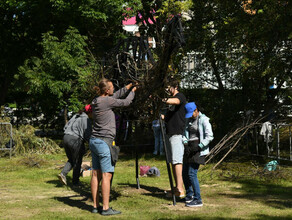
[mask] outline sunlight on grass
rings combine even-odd
[[[223,164],[216,170],[212,170],[213,163],[200,168],[199,176],[202,198],[205,205],[201,208],[186,208],[183,203],[179,202],[173,207],[171,199],[166,198],[163,191],[170,188],[165,160],[161,157],[154,157],[146,154],[139,157],[139,165],[157,166],[161,173],[161,177],[139,177],[140,189],[137,189],[135,170],[135,159],[131,156],[121,155],[116,167],[111,194],[111,207],[122,211],[122,215],[118,216],[119,219],[265,219],[288,218],[292,217],[292,189],[291,166],[282,167],[278,173],[258,173],[263,169],[255,169],[247,163],[232,162]],[[62,164],[66,162],[66,157],[63,153],[55,155],[34,155],[9,158],[0,158],[1,174],[0,189],[0,213],[1,219],[96,219],[100,215],[91,213],[92,204],[90,190],[90,177],[81,178],[83,186],[79,188],[71,188],[72,171],[68,177],[69,186],[62,186],[57,178]],[[90,161],[90,157],[83,160]],[[270,180],[266,181],[267,176]]]

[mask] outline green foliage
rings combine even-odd
[[[25,60],[35,57],[40,57],[42,46],[41,42],[44,34],[53,32],[58,39],[63,39],[69,26],[74,27],[84,36],[88,38],[87,44],[91,52],[94,56],[102,56],[107,51],[115,45],[119,38],[123,37],[122,20],[124,18],[127,7],[131,7],[133,9],[132,13],[135,14],[137,9],[141,5],[139,0],[132,0],[125,2],[121,0],[106,0],[102,1],[86,0],[82,1],[78,0],[67,1],[61,0],[22,0],[18,1],[12,0],[0,1],[1,20],[0,25],[1,32],[0,35],[0,47],[2,52],[0,55],[0,105],[5,104],[9,98],[9,102],[24,102],[27,97],[22,94],[27,91],[21,85],[14,81],[15,74],[17,74],[19,66],[23,65]]]
[[[219,89],[215,101],[207,98],[209,102],[200,102],[209,109],[216,106],[211,114],[223,120],[215,123],[227,130],[238,118],[237,110],[246,111],[252,109],[258,113],[264,110],[277,109],[281,104],[279,98],[288,99],[287,92],[280,89],[285,81],[290,88],[292,84],[291,77],[291,4],[283,0],[252,1],[245,6],[246,1],[234,1],[220,0],[210,1],[198,0],[190,1],[132,0],[128,1],[118,0],[74,0],[70,1],[60,0],[8,0],[0,2],[1,19],[0,26],[0,47],[2,52],[0,56],[0,105],[9,102],[16,102],[18,109],[23,102],[26,108],[37,102],[36,112],[44,111],[47,121],[54,118],[60,110],[66,108],[70,111],[77,111],[91,96],[90,89],[97,79],[99,59],[115,45],[119,39],[125,36],[122,29],[122,21],[124,17],[137,15],[138,10],[146,18],[153,9],[157,12],[157,26],[147,27],[148,34],[157,38],[157,50],[155,56],[158,60],[160,47],[163,43],[163,28],[167,20],[173,15],[188,12],[192,18],[184,23],[188,45],[181,53],[172,60],[175,72],[183,69],[176,66],[187,52],[194,52],[196,61],[194,71],[184,74],[185,79],[193,84],[195,88],[203,88],[207,83]],[[228,92],[230,88],[238,90],[240,95],[232,97]],[[275,81],[278,87],[272,91],[269,88]],[[228,122],[224,121],[228,114]]]
[[[60,40],[49,32],[43,35],[43,40],[41,44],[43,49],[42,58],[34,57],[25,61],[25,64],[19,68],[19,74],[18,79],[22,79],[23,76],[25,81],[24,85],[30,95],[36,99],[35,101],[39,102],[42,112],[44,112],[46,116],[54,116],[54,114],[62,109],[68,108],[69,111],[76,112],[83,107],[84,103],[91,96],[90,92],[92,83],[97,80],[97,66],[89,56],[86,50],[86,37],[80,35],[75,28],[69,28],[67,31],[65,36]]]
[[[285,1],[249,1],[252,3],[247,3],[247,1],[236,1],[218,0],[214,1],[194,0],[191,9],[192,20],[186,22],[187,27],[186,30],[188,38],[187,51],[193,54],[190,59],[195,61],[193,71],[184,74],[186,81],[192,82],[194,88],[203,88],[209,86],[217,89],[218,97],[210,102],[200,102],[204,105],[212,105],[207,108],[217,106],[213,114],[217,114],[218,107],[223,114],[222,119],[216,123],[223,125],[227,115],[232,125],[238,119],[235,110],[246,111],[253,110],[257,117],[263,110],[266,112],[277,111],[283,106],[279,99],[281,97],[282,100],[287,98],[287,91],[281,89],[284,83],[291,87],[292,78],[291,69],[291,41],[290,37],[292,29],[291,22],[291,5]],[[238,91],[237,95],[232,97],[226,95],[230,89]],[[277,88],[272,90],[269,87],[275,83]],[[234,103],[234,107],[230,106],[230,103]],[[220,130],[228,128],[224,126]],[[199,101],[205,98],[198,98]],[[225,106],[231,107],[226,109]]]
[[[191,6],[192,2],[191,0],[181,1],[174,0],[171,0],[167,1],[162,1],[162,5],[157,12],[162,14],[165,16],[162,16],[168,18],[174,16],[172,15],[177,15],[182,13],[184,11],[188,11]]]

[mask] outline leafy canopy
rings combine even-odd
[[[76,112],[83,107],[86,101],[90,96],[90,87],[96,78],[97,69],[97,65],[91,57],[86,49],[86,37],[79,34],[79,33],[76,29],[71,27],[66,32],[66,34],[61,40],[54,36],[52,32],[49,32],[43,35],[43,40],[41,44],[43,51],[41,58],[33,57],[25,61],[24,65],[19,68],[20,76],[23,74],[25,82],[25,87],[30,95],[31,95],[37,99],[36,101],[40,103],[41,109],[46,115],[50,115],[54,114],[62,109],[66,108],[70,111]]]

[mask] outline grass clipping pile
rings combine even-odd
[[[231,161],[225,162],[220,165],[217,170],[211,169],[209,173],[205,174],[206,178],[211,177],[211,179],[216,178],[225,180],[234,181],[255,180],[267,183],[274,183],[279,182],[283,180],[288,181],[292,180],[292,174],[290,166],[281,165],[283,166],[278,165],[276,170],[270,171],[265,168],[265,164],[261,164],[256,161],[244,162],[245,159],[237,157],[237,162]],[[243,162],[238,162],[242,160]]]
[[[13,153],[16,155],[23,154],[39,153],[40,154],[53,154],[58,153],[62,150],[61,149],[57,143],[53,140],[49,138],[43,137],[39,137],[34,134],[36,130],[33,126],[29,125],[24,125],[20,127],[18,128],[20,129],[14,129],[13,132],[13,138],[15,142],[15,145]]]

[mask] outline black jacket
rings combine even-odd
[[[184,163],[193,163],[204,164],[205,162],[205,158],[204,156],[200,156],[200,152],[201,148],[198,146],[199,142],[199,140],[196,140],[192,141],[188,141],[188,143],[183,147],[185,147],[184,152]]]

